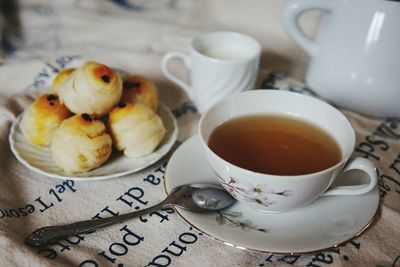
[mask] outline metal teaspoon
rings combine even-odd
[[[177,187],[160,203],[148,208],[107,218],[87,220],[76,222],[71,224],[55,226],[49,226],[40,228],[32,232],[25,240],[28,245],[37,247],[44,246],[61,239],[67,237],[77,234],[82,234],[91,232],[97,229],[118,223],[144,215],[158,210],[162,208],[176,206],[190,211],[199,212],[214,211],[226,208],[234,203],[235,199],[221,187],[207,184],[188,184]]]

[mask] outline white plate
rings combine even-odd
[[[330,196],[322,197],[305,207],[291,212],[276,214],[257,212],[239,203],[235,203],[232,207],[218,213],[199,214],[176,208],[177,213],[189,224],[206,235],[224,243],[238,248],[273,253],[298,254],[317,251],[336,246],[357,236],[371,225],[379,206],[379,200],[378,187],[366,194],[357,196]],[[190,183],[218,183],[204,156],[199,138],[195,136],[188,140],[175,151],[168,163],[165,178],[165,187],[167,192],[179,185]]]
[[[19,161],[28,168],[38,173],[54,178],[80,180],[99,180],[119,177],[125,175],[133,173],[151,165],[165,155],[172,147],[176,140],[178,132],[177,122],[173,115],[167,107],[159,104],[158,114],[161,118],[166,128],[167,132],[162,142],[154,152],[145,156],[137,158],[131,158],[124,156],[121,152],[113,151],[109,159],[101,166],[91,171],[80,174],[71,175],[66,173],[54,162],[50,148],[42,147],[31,144],[22,133],[20,125],[22,114],[15,120],[10,130],[9,139],[11,150]]]

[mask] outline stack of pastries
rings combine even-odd
[[[68,174],[87,172],[102,165],[111,155],[112,147],[130,157],[139,157],[153,152],[161,142],[166,134],[166,130],[161,119],[157,114],[158,102],[157,89],[154,83],[143,76],[135,75],[122,78],[117,72],[105,65],[94,61],[89,61],[75,69],[66,69],[58,73],[54,80],[49,93],[44,94],[38,97],[22,116],[21,126],[24,136],[34,145],[50,147],[54,161]]]

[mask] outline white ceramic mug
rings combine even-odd
[[[349,160],[355,146],[355,133],[349,122],[342,113],[327,103],[312,97],[286,91],[268,90],[253,90],[240,93],[219,102],[209,109],[201,118],[199,124],[199,134],[208,162],[217,175],[222,185],[239,201],[259,211],[272,212],[283,212],[298,208],[311,202],[322,195],[355,195],[367,193],[376,187],[378,179],[375,167],[369,160],[362,158],[357,158]],[[309,174],[299,175],[271,175],[252,171],[233,165],[217,155],[208,146],[209,136],[216,127],[227,120],[238,117],[253,114],[264,114],[283,115],[304,120],[318,126],[332,136],[340,147],[342,157],[339,163],[324,170]],[[369,183],[365,185],[340,186],[330,187],[337,176],[342,173],[354,169],[363,170],[369,177]]]
[[[368,115],[390,117],[400,117],[400,77],[399,73],[400,67],[400,59],[398,52],[400,45],[399,27],[400,23],[400,2],[391,0],[289,0],[285,6],[283,16],[285,28],[291,36],[311,57],[306,77],[307,84],[319,94],[336,104]],[[298,18],[308,10],[324,10],[324,15],[315,41],[305,35],[299,27]]]
[[[162,70],[165,76],[172,81],[185,90],[191,100],[193,100],[199,112],[203,113],[214,103],[232,94],[246,90],[253,89],[256,81],[261,51],[261,46],[259,42],[253,38],[244,34],[235,32],[209,32],[196,37],[192,40],[189,55],[179,52],[171,52],[165,55],[162,60]],[[168,62],[175,58],[181,59],[190,73],[190,85],[173,75],[168,68]]]

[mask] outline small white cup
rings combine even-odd
[[[268,90],[254,90],[237,94],[218,103],[209,109],[201,118],[199,124],[199,135],[207,157],[207,161],[218,176],[221,184],[239,201],[257,210],[267,212],[282,212],[292,210],[303,206],[323,195],[355,195],[367,193],[376,186],[378,179],[375,167],[369,160],[362,158],[349,159],[355,147],[355,132],[346,117],[339,111],[327,103],[312,97],[286,91]],[[342,158],[340,162],[333,166],[324,170],[309,174],[283,176],[255,172],[233,165],[217,155],[208,146],[208,139],[213,130],[224,121],[241,116],[252,114],[264,114],[283,115],[301,119],[318,126],[330,134],[337,141],[342,153]],[[369,177],[369,183],[365,185],[340,186],[330,187],[339,174],[354,169],[363,170]]]
[[[261,52],[261,46],[259,42],[250,36],[235,32],[209,32],[196,37],[191,42],[190,53],[189,55],[179,52],[171,52],[165,55],[162,60],[162,70],[165,76],[172,81],[185,90],[191,100],[193,100],[199,112],[204,113],[211,106],[218,101],[227,97],[232,94],[254,88],[257,76]],[[190,73],[191,84],[190,85],[173,75],[168,68],[168,62],[174,58],[181,59]]]

